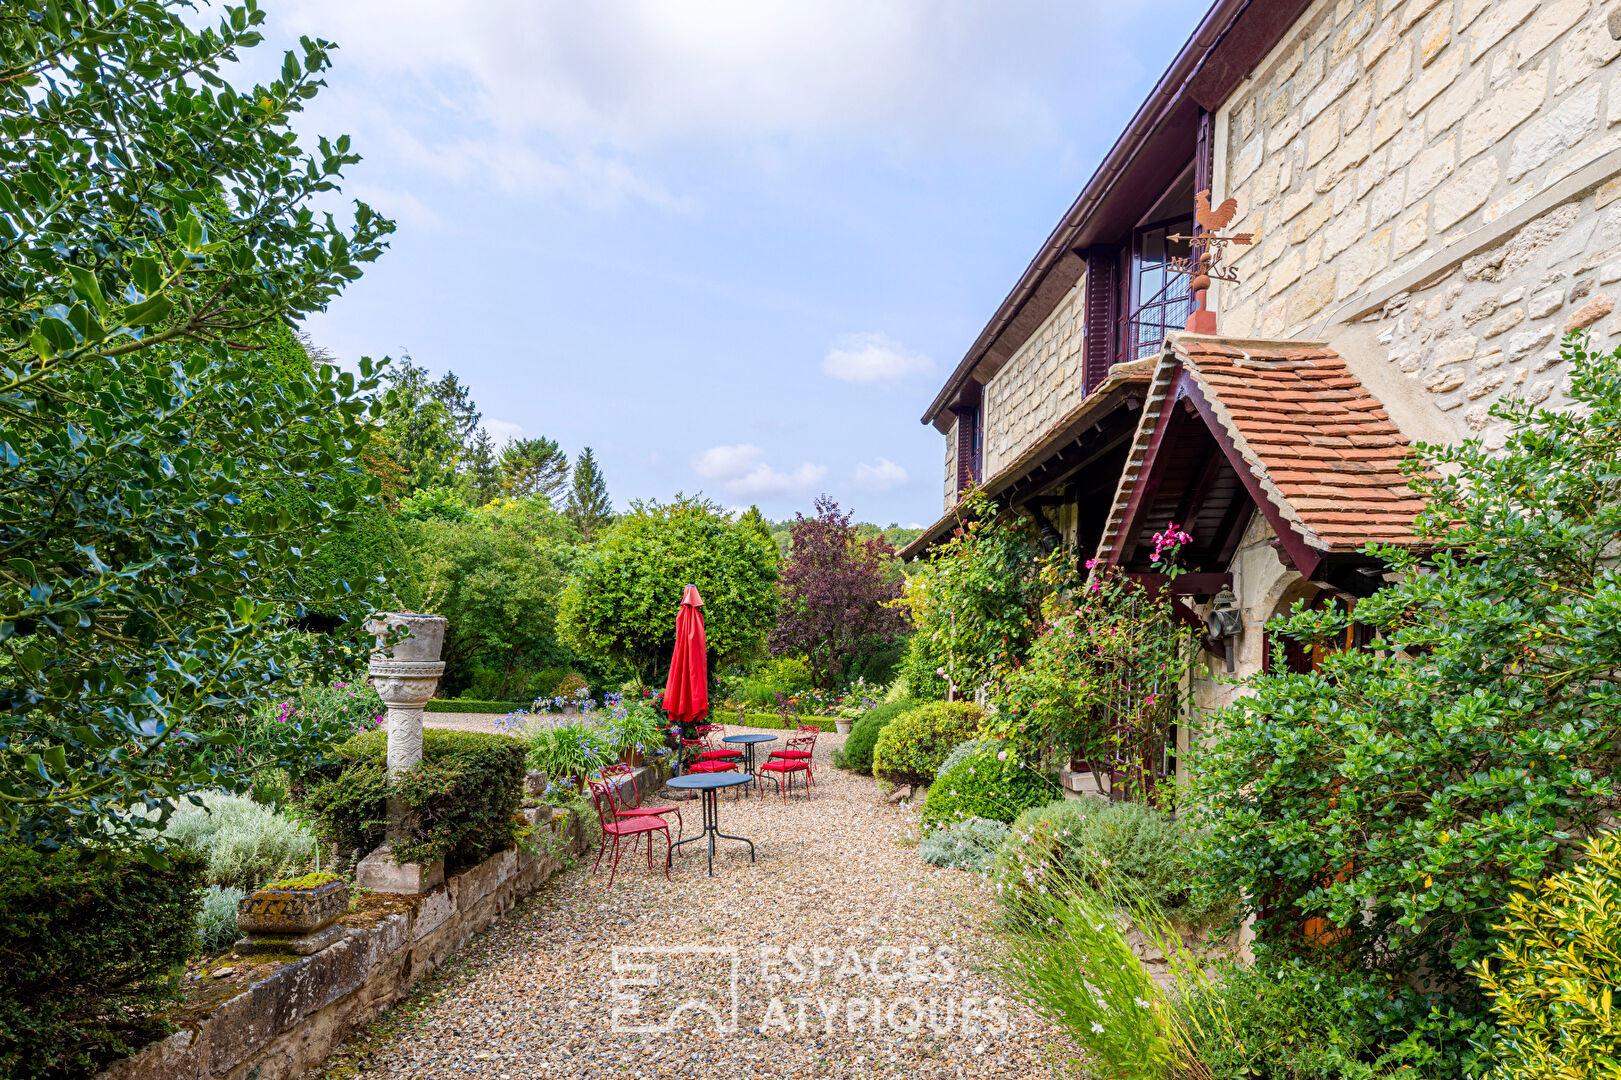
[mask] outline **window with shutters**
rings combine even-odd
[[[1171,272],[1169,265],[1172,258],[1189,256],[1187,241],[1170,240],[1171,234],[1192,235],[1194,219],[1186,217],[1135,231],[1131,265],[1133,298],[1136,305],[1129,319],[1128,355],[1135,360],[1158,353],[1168,332],[1184,328],[1193,305],[1188,289],[1189,275]]]

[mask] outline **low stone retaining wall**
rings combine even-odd
[[[221,987],[218,999],[195,998],[173,1018],[183,1029],[106,1069],[96,1080],[280,1080],[296,1077],[321,1062],[345,1037],[403,998],[412,985],[562,868],[558,856],[534,856],[521,849],[504,851],[420,897],[371,895],[362,902],[362,911],[345,917],[343,939],[311,956],[281,959],[257,968],[252,982]],[[549,809],[526,811],[536,824],[549,819],[565,853],[582,851],[585,835],[581,822]]]

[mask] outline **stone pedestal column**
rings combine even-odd
[[[391,612],[366,625],[377,636],[378,646],[369,663],[369,674],[388,711],[386,718],[387,743],[386,762],[391,779],[417,765],[422,759],[422,720],[425,703],[432,695],[446,665],[439,658],[446,626],[444,617]],[[426,866],[394,863],[390,844],[397,834],[405,809],[392,800],[389,807],[388,841],[361,861],[357,868],[357,884],[377,891],[417,894],[427,891],[443,881],[443,863]],[[403,628],[407,635],[390,646],[387,642]]]

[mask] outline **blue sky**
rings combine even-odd
[[[493,436],[540,435],[596,450],[616,504],[683,491],[786,518],[826,491],[867,521],[925,523],[941,513],[943,439],[917,418],[1206,8],[1196,0],[1126,3],[918,0],[650,0],[590,3],[273,0],[267,40],[248,67],[272,62],[298,33],[326,37],[340,46],[329,87],[297,124],[304,135],[349,133],[366,160],[350,171],[346,190],[399,220],[391,251],[307,330],[342,359],[408,353],[435,372],[452,369],[471,386]]]

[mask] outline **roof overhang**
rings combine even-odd
[[[1022,491],[1038,490],[1079,469],[1086,467],[1087,456],[1067,457],[1075,446],[1083,456],[1089,451],[1079,446],[1105,419],[1120,410],[1134,411],[1139,408],[1157,360],[1151,359],[1115,365],[1101,385],[1056,422],[1015,459],[984,482],[980,489],[994,499]],[[956,526],[957,508],[953,507],[898,553],[902,559],[911,559],[945,537]]]
[[[1153,201],[1181,172],[1192,154],[1200,109],[1213,113],[1271,50],[1310,5],[1310,0],[1216,0],[1104,159],[924,413],[921,422],[949,428],[949,410],[966,380],[974,377],[983,385],[1041,324],[1080,278],[1085,250],[1095,245],[1112,243],[1127,234]]]

